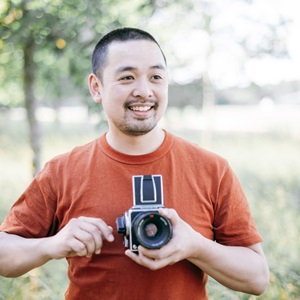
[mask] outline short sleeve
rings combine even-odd
[[[230,246],[249,246],[261,242],[262,238],[257,229],[251,213],[249,204],[243,191],[240,182],[229,166],[227,165],[218,187],[217,198],[213,227],[215,238],[215,240],[219,243]]]
[[[39,172],[25,191],[15,203],[10,210],[0,226],[0,230],[9,233],[29,238],[46,237],[54,234],[56,230],[56,226],[55,213],[57,200],[56,202],[55,188],[51,177],[50,164],[48,163],[41,172]]]

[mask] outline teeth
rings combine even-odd
[[[147,111],[151,109],[151,106],[135,106],[130,108],[132,109],[130,110],[137,111]]]

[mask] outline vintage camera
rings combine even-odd
[[[163,206],[163,200],[162,175],[144,175],[142,176],[133,176],[133,206],[120,217],[116,219],[118,233],[123,234],[124,238],[124,246],[128,248],[132,251],[136,252],[139,245],[141,245],[149,249],[158,249],[168,243],[172,236],[172,227],[169,219],[159,214],[157,210]]]

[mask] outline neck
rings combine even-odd
[[[110,146],[119,152],[130,155],[141,155],[150,153],[158,149],[163,142],[165,137],[165,132],[161,128],[155,127],[153,130],[146,134],[139,136],[130,136],[126,135],[121,132],[116,133],[111,130],[109,130],[106,136],[106,140]]]

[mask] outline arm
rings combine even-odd
[[[269,280],[269,273],[267,264],[260,244],[253,245],[249,247],[239,247],[225,246],[212,241],[204,237],[199,233],[195,231],[185,222],[180,218],[174,210],[170,209],[165,209],[160,212],[171,220],[173,227],[173,237],[169,243],[162,248],[157,250],[149,250],[139,246],[139,255],[134,254],[128,249],[125,254],[137,263],[154,270],[173,264],[185,258],[225,286],[232,289],[253,294],[261,294],[267,287]]]
[[[198,246],[195,250],[200,252],[192,257],[188,258],[189,261],[193,263],[219,282],[225,286],[231,289],[251,294],[259,295],[263,293],[267,286],[269,281],[269,273],[267,264],[260,244],[256,244],[249,247],[242,247],[224,246],[202,237],[198,239]]]
[[[0,275],[7,277],[15,277],[20,276],[28,271],[45,263],[51,259],[47,256],[46,251],[43,246],[43,239],[28,239],[22,238],[16,235],[8,234],[0,231]]]
[[[32,239],[23,238],[19,236],[6,233],[0,231],[0,275],[7,277],[17,277],[27,272],[32,269],[42,265],[52,259],[59,259],[67,257],[80,256],[85,256],[89,257],[94,254],[100,254],[104,239],[110,242],[114,240],[112,233],[112,228],[106,224],[103,220],[94,218],[82,217],[77,219],[73,219],[59,232],[55,236],[46,238]]]

